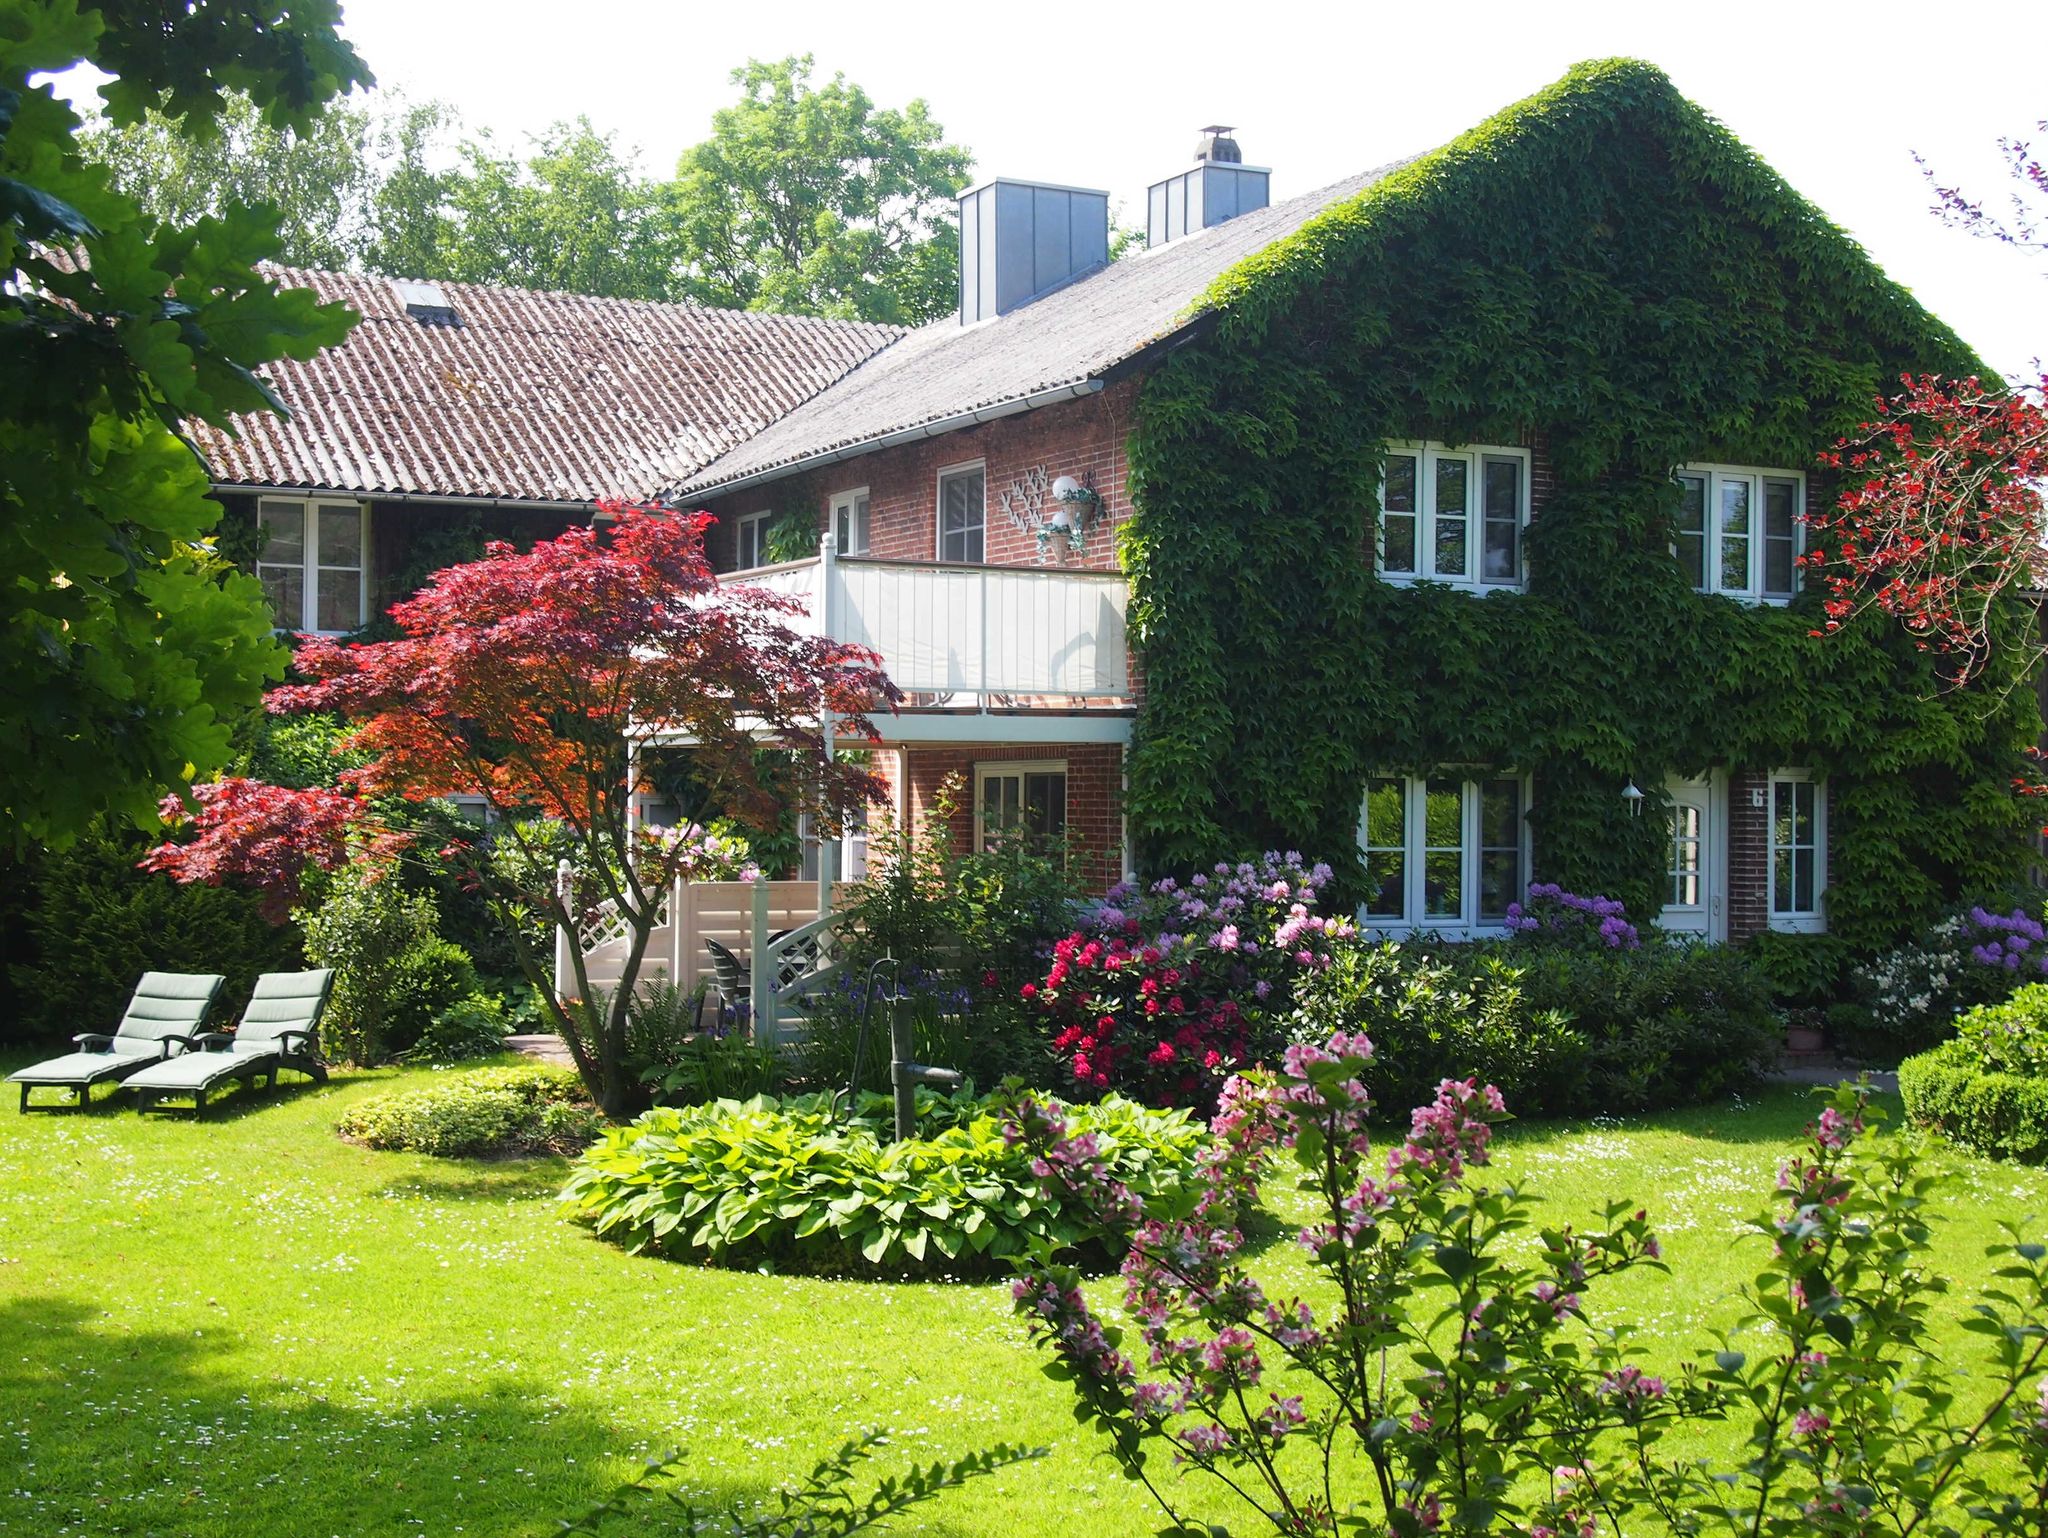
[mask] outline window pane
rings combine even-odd
[[[281,628],[295,631],[303,627],[303,567],[295,566],[259,564],[259,576],[274,615],[276,624]]]
[[[1519,460],[1489,458],[1483,464],[1484,531],[1482,577],[1490,582],[1512,582],[1519,578],[1518,541],[1521,500],[1521,464]]]
[[[1796,483],[1783,480],[1766,480],[1763,484],[1764,510],[1764,593],[1776,596],[1788,596],[1793,592],[1796,513]]]
[[[259,561],[267,563],[298,566],[304,561],[305,509],[299,504],[264,501],[260,506],[259,523],[266,539]]]
[[[1521,784],[1514,779],[1484,781],[1480,787],[1479,916],[1480,920],[1504,920],[1507,907],[1522,895],[1521,840]]]
[[[1433,462],[1435,477],[1434,574],[1444,577],[1463,577],[1467,572],[1468,464],[1462,459],[1438,458]]]
[[[362,512],[357,506],[322,506],[318,512],[317,535],[317,560],[321,567],[361,569],[362,561]]]
[[[1424,911],[1427,918],[1462,918],[1462,869],[1463,785],[1458,781],[1430,780],[1425,788]]]
[[[948,474],[941,482],[941,559],[966,563],[978,563],[983,560],[984,474],[978,468]]]
[[[980,812],[981,825],[986,834],[993,835],[1017,827],[1021,819],[1022,776],[1013,774],[988,775],[981,779],[982,801]]]
[[[1407,830],[1405,782],[1399,779],[1375,779],[1368,782],[1364,820],[1367,881],[1365,909],[1368,918],[1399,920],[1406,918]]]
[[[323,568],[319,572],[319,583],[316,593],[316,627],[324,631],[345,631],[357,629],[363,622],[359,571]]]
[[[1416,569],[1416,521],[1413,515],[1388,514],[1383,522],[1383,547],[1382,570],[1395,573],[1413,573]]]
[[[1773,854],[1773,911],[1780,914],[1792,912],[1792,854],[1789,848],[1779,848]]]
[[[1382,502],[1382,571],[1411,574],[1416,568],[1416,485],[1417,461],[1412,455],[1391,455],[1387,460]]]
[[[1065,826],[1067,778],[1065,772],[1045,772],[1023,775],[1023,822],[1028,834],[1034,842],[1049,843],[1063,835]]]
[[[1676,551],[1682,569],[1690,586],[1703,590],[1706,586],[1707,512],[1707,484],[1704,476],[1682,475],[1678,478],[1680,489]]]
[[[1702,872],[1701,852],[1703,847],[1701,810],[1698,806],[1681,802],[1671,808],[1672,844],[1668,906],[1699,907]]]
[[[1753,514],[1750,486],[1748,480],[1729,478],[1722,480],[1720,488],[1720,514],[1721,550],[1719,585],[1722,590],[1740,592],[1749,590],[1750,538]]]
[[[1416,458],[1406,455],[1392,455],[1387,459],[1383,500],[1383,509],[1390,513],[1414,513],[1416,509]]]

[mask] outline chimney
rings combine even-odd
[[[959,319],[963,326],[1004,314],[1108,263],[1108,194],[1102,191],[998,178],[968,189],[959,195],[960,241]]]
[[[1269,204],[1269,168],[1245,166],[1231,126],[1213,125],[1201,129],[1193,169],[1149,186],[1147,201],[1147,246],[1155,247]]]

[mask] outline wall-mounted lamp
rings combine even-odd
[[[1637,786],[1632,778],[1620,794],[1630,817],[1640,817],[1646,796],[1644,791]]]
[[[1084,552],[1087,529],[1099,515],[1102,499],[1092,488],[1073,476],[1063,475],[1053,481],[1050,489],[1053,506],[1047,519],[1037,532],[1042,559],[1052,538],[1057,534],[1064,534],[1071,552],[1077,555]]]

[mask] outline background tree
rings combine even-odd
[[[430,249],[408,256],[409,267],[435,278],[657,301],[677,297],[678,234],[662,188],[641,178],[635,158],[581,117],[574,124],[558,123],[532,140],[524,159],[504,148],[488,131],[461,142],[457,167],[439,179],[437,206],[419,213],[416,228],[432,242]],[[377,253],[387,262],[406,250],[395,240]],[[385,201],[395,215],[410,201],[394,196]]]
[[[683,291],[706,304],[920,324],[949,311],[956,302],[957,233],[952,220],[952,199],[967,180],[973,159],[965,149],[949,144],[921,98],[900,110],[877,108],[862,90],[838,75],[821,88],[811,85],[812,57],[807,55],[771,62],[751,61],[733,73],[742,100],[714,114],[711,138],[682,155],[672,196],[689,262]]]
[[[1961,685],[1995,666],[1998,684],[2028,683],[2044,657],[2029,595],[2048,577],[2048,375],[1986,387],[1979,378],[1906,377],[1902,391],[1878,402],[1876,415],[1822,459],[1845,477],[1836,504],[1807,518],[1807,550],[1801,561],[1827,588],[1825,629],[1832,632],[1866,609],[1898,620],[1924,650],[1939,653],[1947,677]],[[1998,144],[2016,186],[2003,216],[1923,167],[1942,221],[1980,238],[2036,250],[2048,248],[2048,170],[2023,140],[2002,137]]]
[[[258,583],[221,562],[203,543],[221,511],[178,424],[276,406],[253,370],[281,356],[306,357],[344,335],[353,317],[303,291],[279,291],[254,265],[278,252],[275,211],[232,206],[183,224],[145,216],[82,151],[80,117],[56,95],[47,77],[87,63],[112,76],[100,92],[114,123],[137,123],[154,107],[194,140],[218,134],[231,81],[271,128],[309,131],[321,106],[371,76],[338,35],[334,0],[276,6],[199,2],[171,7],[125,0],[82,12],[65,0],[27,0],[0,13],[0,673],[10,685],[0,700],[0,836],[17,848],[68,842],[105,810],[153,826],[161,794],[226,761],[231,724],[285,663]]]
[[[497,839],[531,858],[496,858],[475,839],[454,837],[436,853],[485,894],[599,1106],[615,1118],[636,1109],[645,1092],[626,1074],[627,1009],[671,883],[705,858],[704,841],[675,830],[629,833],[625,733],[633,723],[664,722],[691,740],[694,776],[708,803],[765,826],[780,812],[783,792],[763,781],[761,746],[776,746],[799,766],[783,784],[829,831],[851,805],[880,793],[868,771],[827,751],[818,725],[821,708],[840,716],[842,737],[898,697],[867,652],[793,630],[794,603],[756,589],[719,587],[702,550],[707,516],[608,505],[611,528],[577,527],[524,553],[497,542],[482,560],[448,569],[392,612],[400,639],[352,646],[305,637],[295,662],[306,682],[271,692],[273,711],[332,711],[353,723],[349,746],[367,757],[347,778],[362,802],[322,789],[298,791],[225,779],[202,789],[195,840],[161,847],[148,863],[182,880],[288,887],[308,862],[330,869],[365,858],[364,835],[386,834],[367,803],[383,796],[419,802],[460,795],[483,799]],[[529,933],[529,914],[546,914],[549,930],[575,937],[600,903],[630,942],[615,990],[600,998],[573,943],[574,999],[557,999],[551,955]],[[557,890],[552,857],[566,836],[583,883],[578,893]]]

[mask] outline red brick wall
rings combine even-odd
[[[974,848],[973,770],[976,763],[1063,760],[1067,767],[1067,835],[1070,854],[1087,889],[1099,893],[1115,883],[1123,873],[1122,749],[1114,744],[1063,744],[1059,745],[953,745],[908,747],[911,816],[920,829],[930,823],[946,779],[957,774],[962,779],[950,826],[954,851],[965,854]]]
[[[1001,507],[1001,493],[1042,467],[1048,483],[1066,474],[1091,485],[1104,502],[1080,556],[1068,554],[1063,540],[1054,543],[1056,563],[1103,570],[1116,569],[1114,531],[1129,515],[1125,446],[1138,382],[1127,379],[1084,399],[1011,416],[937,437],[861,456],[778,483],[715,498],[705,505],[720,518],[709,539],[714,566],[729,571],[734,561],[733,524],[741,515],[808,505],[822,534],[833,495],[866,486],[870,500],[870,554],[889,559],[937,560],[937,476],[940,469],[982,460],[986,478],[985,559],[992,564],[1036,564],[1038,548],[1034,536],[1013,526]]]
[[[1756,770],[1736,770],[1729,776],[1727,930],[1729,941],[1741,941],[1768,928],[1768,845],[1767,772]],[[1761,795],[1766,805],[1754,804]]]

